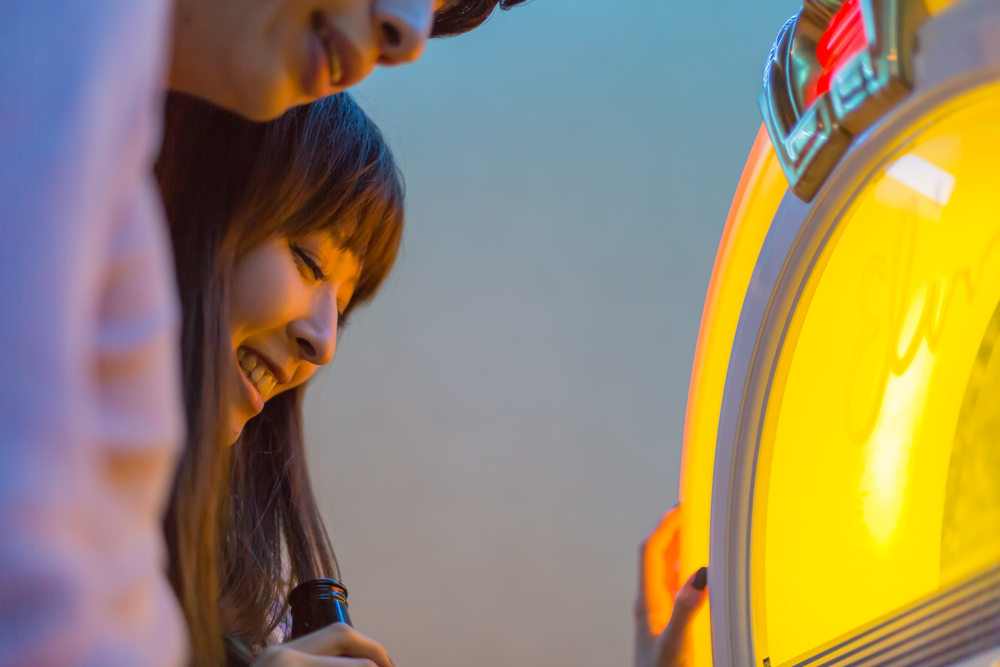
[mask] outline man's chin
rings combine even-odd
[[[220,105],[235,113],[255,122],[266,122],[276,119],[297,104],[278,98],[267,99],[261,96],[250,99],[240,99],[226,105]]]
[[[282,72],[268,72],[269,76],[261,76],[251,80],[245,80],[226,91],[226,100],[209,100],[252,121],[263,122],[274,120],[292,108],[313,101],[311,97],[293,83],[289,77]]]
[[[293,107],[308,101],[295,99],[287,95],[256,90],[243,95],[238,89],[230,88],[223,90],[218,90],[202,85],[185,85],[172,81],[169,89],[196,97],[255,122],[264,122],[276,119]]]

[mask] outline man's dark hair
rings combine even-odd
[[[436,16],[432,34],[433,37],[441,37],[457,35],[467,32],[483,24],[498,6],[503,10],[507,10],[514,6],[522,4],[527,0],[459,0],[448,7],[438,12]]]

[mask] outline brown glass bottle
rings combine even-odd
[[[341,622],[352,625],[348,611],[347,590],[339,581],[332,579],[313,579],[300,584],[291,591],[288,598],[292,617],[292,627],[290,639],[295,639],[337,622]]]

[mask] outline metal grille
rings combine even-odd
[[[912,604],[889,616],[874,622],[865,629],[833,642],[807,657],[789,661],[796,667],[942,667],[1000,645],[1000,565]]]

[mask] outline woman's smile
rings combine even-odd
[[[271,395],[275,388],[279,383],[271,366],[265,358],[254,350],[241,346],[237,351],[237,358],[244,377],[249,385],[256,390],[261,400],[259,408],[263,409],[263,404]]]

